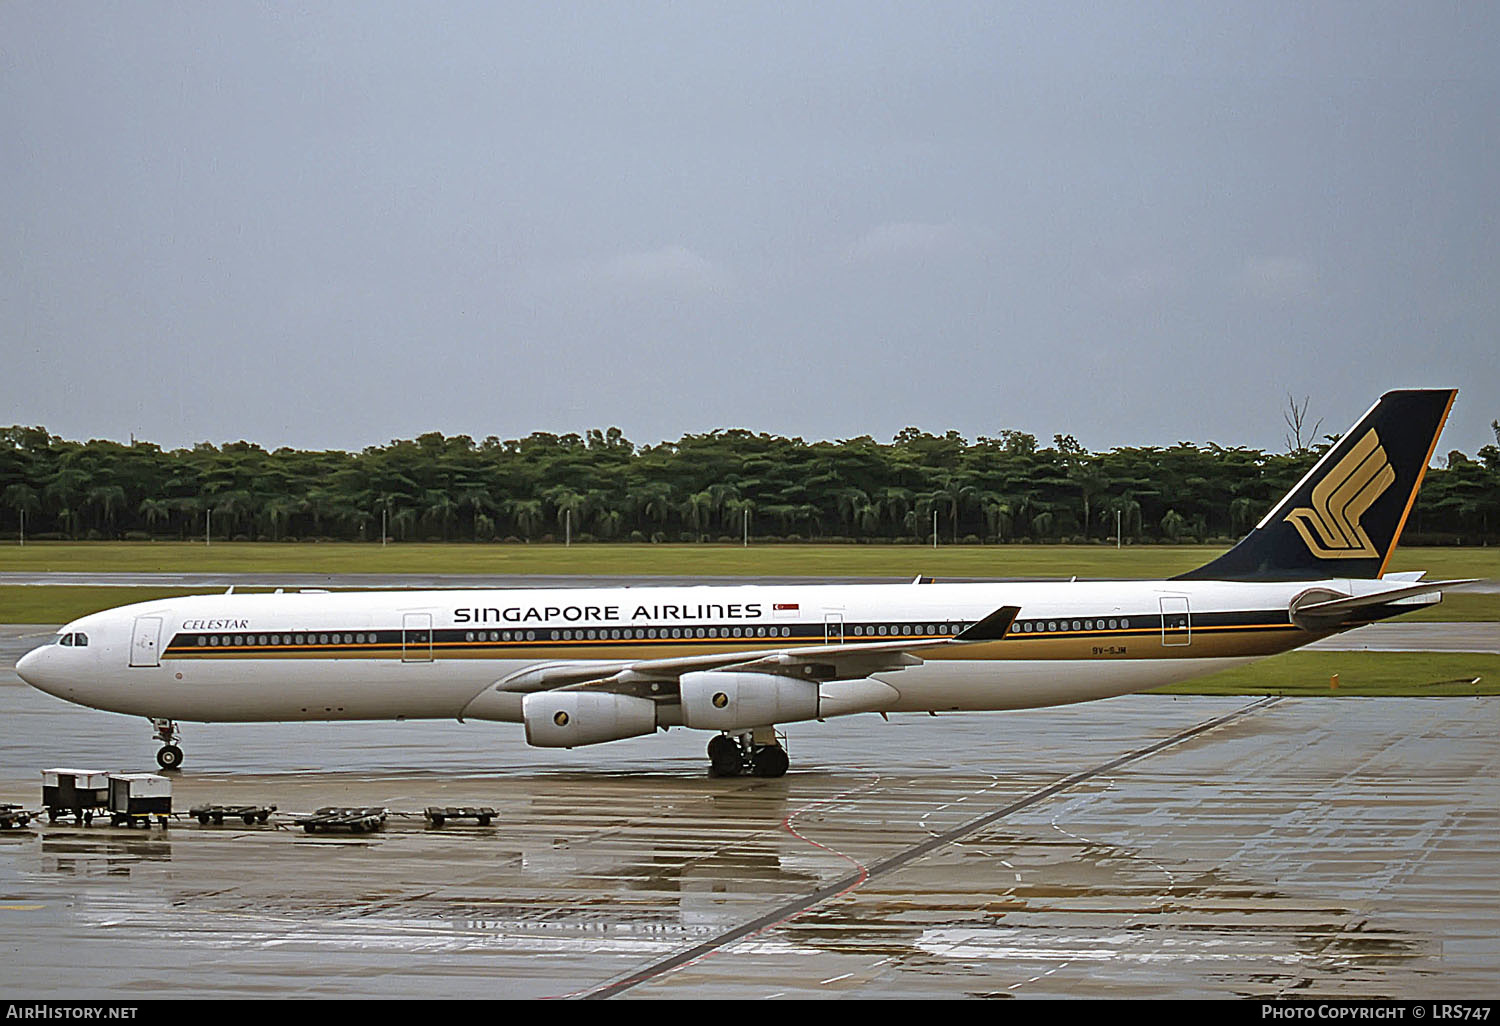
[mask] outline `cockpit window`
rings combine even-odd
[[[60,636],[58,643],[64,646],[72,646],[74,642],[74,635],[70,633]]]
[[[80,632],[75,634],[75,645],[78,647],[86,647],[89,643],[88,636],[85,634]]]

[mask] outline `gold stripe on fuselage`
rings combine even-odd
[[[1106,658],[1223,658],[1276,654],[1308,642],[1308,633],[1288,623],[1221,626],[1193,626],[1191,632],[1168,631],[1164,640],[1160,627],[1109,631],[1065,631],[1012,635],[1000,640],[929,649],[919,653],[923,660],[1060,660]],[[612,640],[565,642],[548,639],[491,643],[433,642],[431,659],[503,660],[639,660],[703,656],[762,651],[772,647],[789,652],[829,644],[821,639],[787,640],[757,639],[710,643],[698,639]],[[254,659],[374,659],[427,661],[428,645],[421,643],[410,646],[379,644],[292,646],[169,647],[163,654],[164,659],[227,661]],[[915,644],[949,640],[950,635],[901,637]]]

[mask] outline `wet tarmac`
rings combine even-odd
[[[460,723],[184,725],[185,770],[173,776],[177,809],[208,801],[277,804],[271,827],[203,826],[186,818],[165,830],[41,824],[0,834],[0,988],[15,997],[867,997],[1488,997],[1500,981],[1500,699],[1277,699],[1132,697],[1072,707],[993,715],[859,717],[788,727],[792,772],[780,780],[706,778],[702,734],[685,730],[567,753],[529,749],[516,726]],[[145,721],[75,708],[26,687],[0,669],[0,801],[37,805],[43,766],[152,769],[154,747]],[[290,825],[290,813],[327,805],[386,805],[393,814],[378,834],[307,834]],[[449,803],[495,806],[496,824],[427,828],[420,810]]]

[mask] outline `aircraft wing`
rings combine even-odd
[[[821,681],[860,679],[875,673],[902,669],[922,663],[919,653],[947,647],[1003,639],[1020,610],[1018,606],[1003,606],[952,638],[933,640],[898,639],[885,641],[823,644],[619,662],[598,661],[553,663],[528,668],[501,681],[494,690],[525,693],[557,689],[588,689],[660,697],[663,684],[672,690],[681,674],[706,670],[728,670],[808,677]]]

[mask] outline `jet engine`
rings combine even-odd
[[[607,693],[560,691],[546,691],[526,695],[522,703],[522,713],[527,741],[533,746],[569,748],[650,734],[657,729],[657,705],[650,699]]]
[[[731,730],[817,718],[819,714],[819,687],[817,682],[769,674],[726,671],[700,671],[683,674],[679,679],[683,724],[698,729]]]

